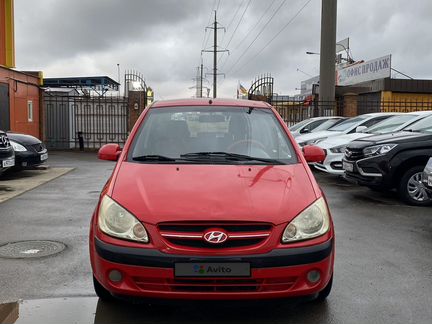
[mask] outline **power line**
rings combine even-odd
[[[236,26],[231,36],[231,37],[228,42],[224,47],[226,47],[227,48],[230,44],[238,28],[241,23],[246,12],[252,0],[249,0],[241,16],[239,21]],[[222,55],[219,60],[221,59],[223,55]]]
[[[234,14],[230,22],[227,26],[227,30],[229,29],[235,18],[240,9],[243,5],[246,0],[242,0],[244,1],[241,1]]]
[[[219,5],[220,7],[221,0],[219,0],[217,5],[216,10],[217,12],[219,9]]]
[[[228,25],[227,25],[226,29],[229,30],[229,29],[241,7],[243,6],[243,3],[247,0],[242,0],[238,6]],[[226,34],[224,34],[222,38],[221,43],[223,43],[224,39]]]
[[[204,49],[207,45],[209,38],[209,34],[207,34],[207,29],[205,29],[204,37],[201,48]],[[212,5],[209,19],[207,24],[205,25],[207,26],[209,25],[212,19],[214,10],[216,3],[217,0],[214,0]],[[220,3],[220,0],[219,1]]]
[[[240,47],[243,43],[248,37],[252,31],[256,28],[267,13],[271,8],[276,1],[277,0],[273,0],[270,4],[265,10],[261,16],[257,21],[255,25],[251,28],[250,28],[246,34],[242,39],[237,45],[234,49],[233,51]],[[227,63],[230,56],[227,56],[227,58],[223,64],[221,68],[223,68],[226,64]]]
[[[269,24],[271,21],[280,10],[282,7],[286,2],[286,0],[283,0],[279,6],[274,12],[272,15],[267,21],[263,27],[249,45],[242,53],[235,63],[232,66],[228,71],[227,73],[231,71],[240,60],[246,53],[251,47],[258,38]]]
[[[267,42],[265,46],[255,55],[249,60],[248,61],[247,63],[249,63],[262,53],[269,45],[271,43],[292,23],[303,10],[312,0],[307,0],[304,4],[288,22],[275,34],[273,38],[271,38],[269,42]],[[246,64],[244,64],[240,67],[235,71],[239,71],[243,69]],[[231,71],[237,62],[238,62],[238,60],[230,70]]]

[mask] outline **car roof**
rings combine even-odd
[[[377,117],[379,116],[394,115],[400,115],[404,113],[400,112],[378,112],[376,113],[368,113],[360,115],[357,116]]]
[[[243,107],[266,108],[272,108],[268,103],[262,101],[258,101],[239,99],[234,99],[212,98],[191,98],[189,99],[177,99],[156,101],[152,104],[151,108],[171,107],[180,106],[220,106]]]
[[[432,114],[432,110],[426,110],[422,111],[418,111],[408,112],[407,114],[423,115],[427,115]]]

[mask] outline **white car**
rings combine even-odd
[[[300,146],[310,145],[314,145],[330,137],[338,136],[346,134],[350,134],[361,131],[374,125],[382,121],[383,120],[398,114],[399,113],[368,113],[370,114],[365,114],[355,117],[350,118],[324,131],[320,131],[302,135],[295,138],[297,142]]]
[[[342,165],[342,161],[346,146],[353,140],[368,136],[400,131],[411,125],[419,120],[432,115],[432,111],[421,111],[417,112],[405,113],[388,118],[361,132],[332,137],[315,144],[324,149],[326,153],[326,159],[321,163],[315,163],[314,167],[319,170],[334,174],[343,174],[344,172]]]
[[[316,117],[307,119],[300,122],[294,125],[289,127],[291,134],[295,137],[305,134],[317,131],[326,130],[331,127],[347,118],[336,116],[328,116],[326,117]]]

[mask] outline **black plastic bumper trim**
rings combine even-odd
[[[249,262],[252,268],[262,268],[292,266],[314,263],[321,261],[330,256],[333,249],[333,239],[321,244],[308,247],[276,249],[266,254],[227,256],[195,256],[168,254],[152,249],[145,249],[122,247],[106,243],[95,237],[95,247],[98,255],[108,261],[121,264],[139,266],[169,268],[174,268],[174,264],[178,262]]]

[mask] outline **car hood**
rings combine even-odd
[[[30,135],[23,134],[10,132],[11,133],[8,132],[7,134],[10,140],[12,140],[20,144],[27,145],[32,145],[41,143],[41,141],[35,137]]]
[[[432,135],[430,134],[421,133],[417,132],[412,132],[401,131],[397,132],[370,136],[356,140],[350,143],[348,147],[356,148],[360,148],[368,146],[375,145],[391,143],[400,143],[413,142],[424,141],[428,140],[428,141],[432,140]]]
[[[233,165],[190,165],[146,164],[123,162],[120,166],[112,193],[112,198],[142,221],[146,223],[156,224],[160,222],[176,221],[257,221],[278,224],[290,221],[317,198],[310,180],[304,166],[300,163],[292,165],[263,165],[255,166]]]
[[[361,138],[371,136],[371,134],[363,133],[351,133],[353,134],[349,134],[331,137],[327,139],[316,144],[318,146],[324,149],[327,149],[340,146],[346,145],[355,140]]]
[[[302,135],[295,138],[297,142],[297,143],[301,143],[306,142],[313,140],[335,136],[342,134],[342,132],[334,131],[317,131],[319,132],[314,132]]]

